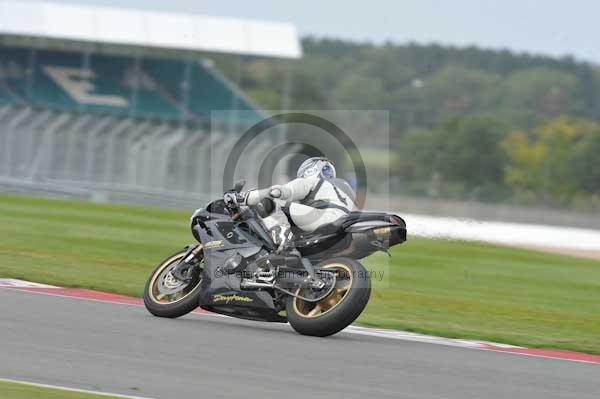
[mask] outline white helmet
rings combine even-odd
[[[319,157],[312,157],[303,162],[299,168],[297,174],[297,178],[304,178],[312,176],[319,173],[322,178],[330,179],[336,177],[336,173],[334,165],[327,158]]]

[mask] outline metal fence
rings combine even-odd
[[[57,197],[149,204],[160,206],[192,206],[223,192],[221,175],[214,172],[223,170],[229,150],[240,135],[232,133],[229,125],[206,127],[114,116],[74,113],[9,105],[0,107],[0,189],[6,191],[39,194]],[[246,164],[247,175],[258,176],[258,165]],[[252,147],[259,150],[274,143],[264,142]]]

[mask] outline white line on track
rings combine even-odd
[[[15,279],[6,279],[2,278],[4,279],[0,279],[0,288],[60,288],[55,286],[27,281]]]
[[[154,398],[147,397],[135,396],[104,392],[89,390],[79,389],[62,386],[36,383],[27,381],[12,379],[0,378],[0,382],[12,383],[50,389],[62,390],[70,392],[91,394],[93,395],[129,399],[152,399]]]

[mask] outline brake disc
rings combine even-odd
[[[185,282],[180,280],[179,280],[173,276],[171,271],[175,267],[170,267],[161,273],[158,279],[157,286],[158,291],[163,294],[167,295],[171,295],[179,292],[189,284]]]

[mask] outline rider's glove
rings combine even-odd
[[[236,197],[237,203],[241,206],[246,206],[247,204],[247,200],[249,192],[239,192],[241,193],[236,193]]]
[[[223,194],[223,199],[227,207],[232,207],[236,205],[237,203],[236,193],[234,192],[227,192]]]
[[[244,192],[237,193],[233,191],[229,191],[224,194],[223,198],[226,205],[230,207],[237,206],[235,205],[241,206],[245,206],[248,193]]]

